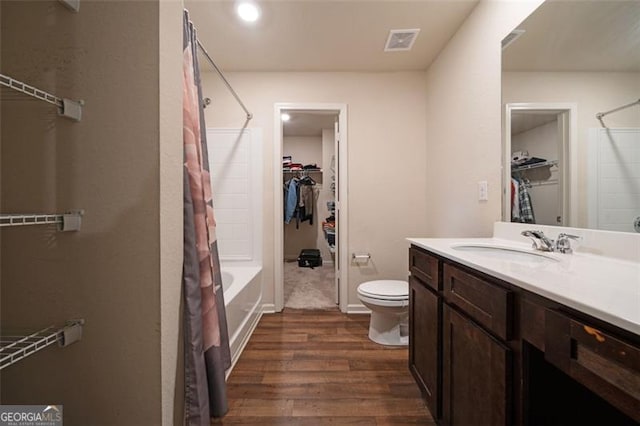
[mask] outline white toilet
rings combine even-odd
[[[408,285],[407,281],[393,280],[376,280],[365,282],[359,285],[357,290],[358,296],[364,305],[372,311],[369,330],[369,338],[373,341],[382,345],[401,346],[408,346],[408,306],[409,300]]]

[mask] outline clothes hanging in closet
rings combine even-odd
[[[525,181],[512,178],[511,187],[512,222],[531,223],[535,223],[535,218],[532,201],[528,189],[528,185]]]
[[[287,225],[295,215],[298,204],[298,179],[292,178],[284,183],[284,221]]]
[[[313,223],[314,199],[314,191],[313,184],[303,184],[300,186],[299,207],[299,219],[303,222],[309,220],[311,226]]]
[[[311,177],[305,177],[300,179],[293,178],[285,182],[283,186],[284,194],[284,221],[288,224],[294,217],[296,220],[296,229],[299,229],[300,222],[309,221],[310,225],[313,225],[313,216],[315,200],[315,192],[314,188],[316,183]]]

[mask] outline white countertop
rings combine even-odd
[[[612,324],[640,336],[640,262],[636,262],[597,255],[581,253],[566,254],[556,253],[543,254],[558,261],[514,260],[505,260],[497,256],[487,256],[477,252],[454,249],[454,245],[483,243],[533,251],[530,244],[495,238],[407,238],[408,241],[415,245],[492,276]]]

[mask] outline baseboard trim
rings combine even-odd
[[[275,304],[269,303],[264,303],[262,306],[262,313],[265,314],[273,314],[277,312],[275,308]]]
[[[372,312],[362,304],[348,304],[347,307],[347,313],[350,314],[369,314]]]

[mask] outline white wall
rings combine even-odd
[[[426,154],[425,139],[425,90],[424,72],[376,73],[296,73],[264,72],[248,73],[226,73],[229,80],[254,116],[248,126],[263,128],[265,157],[264,182],[264,249],[265,303],[274,303],[273,253],[274,247],[273,214],[280,214],[281,206],[274,206],[274,187],[274,164],[266,158],[273,157],[274,147],[273,135],[274,104],[280,102],[305,102],[344,103],[348,104],[349,216],[349,246],[347,252],[370,252],[373,260],[368,266],[349,266],[349,304],[359,303],[356,292],[357,285],[366,280],[380,278],[407,279],[407,248],[404,237],[426,234],[426,183],[424,171]],[[224,127],[241,127],[246,116],[214,73],[203,73],[204,95],[212,98],[212,104],[205,110],[207,126]]]
[[[493,222],[501,220],[501,40],[543,1],[481,1],[427,71],[426,137],[427,153],[425,166],[428,185],[426,190],[428,227],[427,235],[435,237],[474,236],[491,236]],[[489,201],[478,201],[478,183],[485,179],[489,186]]]
[[[588,173],[587,160],[588,133],[590,128],[601,128],[600,122],[595,118],[595,113],[609,110],[636,100],[640,91],[640,73],[578,72],[505,72],[503,76],[503,99],[505,103],[520,102],[573,102],[578,104],[577,124],[578,128],[578,227],[588,227],[586,185]],[[638,127],[640,120],[637,106],[606,116],[604,120],[608,127]]]
[[[292,156],[292,162],[296,163],[309,164],[317,164],[321,169],[322,165],[322,138],[319,134],[318,136],[283,136],[283,156]]]

